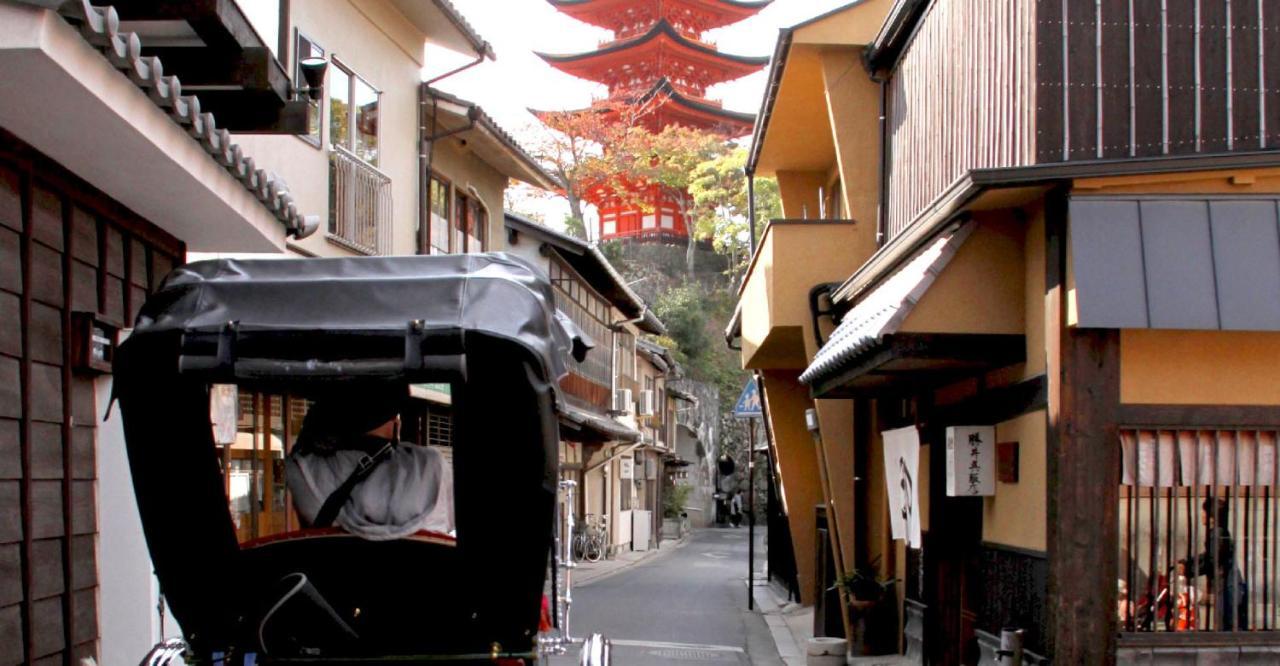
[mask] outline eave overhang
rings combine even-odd
[[[449,119],[436,118],[436,133],[456,130],[478,140],[473,148],[483,161],[504,175],[543,189],[554,190],[561,188],[562,184],[548,172],[507,132],[498,125],[494,119],[477,104],[430,87],[423,83],[423,94],[433,103],[424,109],[425,114],[432,108],[445,115]],[[425,126],[432,127],[429,118]]]
[[[772,0],[649,0],[649,4],[654,7],[676,5],[713,7],[717,18],[706,22],[705,29],[713,29],[738,22],[752,16],[771,4]],[[620,5],[633,4],[634,0],[547,0],[551,5],[568,15],[587,23],[608,29],[614,29],[619,23],[616,18],[604,18],[616,16],[615,11]]]
[[[640,432],[606,416],[567,405],[561,405],[558,410],[561,427],[560,433],[562,440],[591,444],[601,444],[609,442],[635,443],[640,441],[642,436]]]
[[[666,328],[636,293],[631,290],[622,277],[598,249],[584,241],[548,228],[524,217],[508,211],[504,213],[504,224],[517,243],[520,233],[549,247],[585,279],[590,286],[606,298],[626,316],[638,319],[636,325],[643,331],[657,335],[666,335]]]
[[[209,251],[280,251],[286,235],[301,237],[316,229],[298,210],[285,182],[267,171],[257,167],[194,95],[187,95],[177,77],[167,75],[159,58],[143,56],[139,36],[119,30],[119,17],[111,7],[95,8],[82,1],[62,5],[63,18],[31,2],[4,6],[9,15],[0,24],[17,32],[4,36],[0,60],[11,74],[0,85],[0,125],[142,216],[153,221],[193,249]]]
[[[460,53],[473,53],[481,58],[496,59],[492,46],[478,34],[465,18],[452,4],[449,0],[391,0],[392,4],[420,31],[424,34],[429,42]]]
[[[899,333],[885,335],[870,343],[831,370],[815,374],[809,378],[812,398],[882,397],[893,395],[905,395],[942,386],[992,370],[1025,361],[1025,336],[1014,334]]]

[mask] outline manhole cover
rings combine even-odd
[[[650,650],[649,654],[666,660],[685,661],[738,662],[734,652],[681,648],[665,648],[661,649]]]

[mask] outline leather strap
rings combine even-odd
[[[389,458],[395,446],[395,442],[387,441],[384,445],[372,454],[367,454],[361,458],[355,469],[340,486],[328,496],[317,514],[311,527],[322,528],[330,527],[336,519],[340,510],[349,498],[355,487],[372,473],[380,463]]]

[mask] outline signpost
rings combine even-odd
[[[748,578],[748,610],[754,610],[754,577],[755,479],[755,461],[756,427],[757,421],[763,417],[763,408],[756,377],[751,377],[746,383],[734,407],[733,416],[740,419],[747,419],[749,431],[748,458],[749,483],[748,502],[748,535],[749,539]]]

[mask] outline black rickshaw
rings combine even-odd
[[[141,310],[135,327],[116,355],[114,392],[122,413],[131,469],[145,536],[164,596],[183,632],[183,641],[157,647],[144,663],[231,664],[369,662],[535,663],[538,659],[543,600],[553,553],[558,473],[557,382],[573,357],[580,362],[592,344],[556,309],[550,284],[540,270],[509,254],[418,257],[199,261],[174,270]],[[455,535],[429,534],[374,542],[331,528],[294,530],[250,543],[239,542],[228,507],[227,486],[211,427],[210,396],[214,384],[312,399],[426,383],[450,385],[452,398]],[[582,664],[607,656],[607,644],[595,636],[584,645]]]

